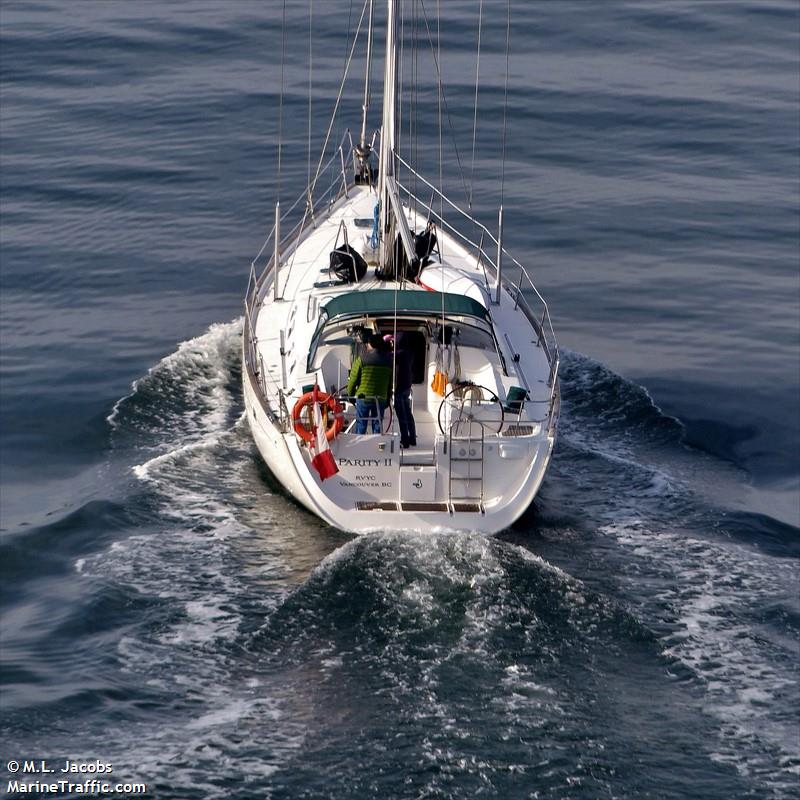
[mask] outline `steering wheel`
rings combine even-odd
[[[442,435],[447,435],[449,429],[464,424],[478,423],[482,425],[485,431],[491,435],[499,433],[504,423],[504,410],[498,396],[488,388],[472,383],[454,386],[445,396],[439,406],[437,420]]]

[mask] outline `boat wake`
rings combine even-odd
[[[800,577],[795,560],[774,558],[750,547],[725,541],[714,541],[688,530],[653,529],[646,520],[632,519],[599,527],[599,534],[610,537],[630,555],[624,579],[632,596],[637,596],[640,617],[659,630],[664,654],[690,670],[707,714],[721,721],[718,745],[714,757],[761,781],[781,796],[790,797],[800,774],[800,754],[797,750],[796,661],[791,632],[800,620],[796,589]]]
[[[213,325],[202,335],[181,343],[176,351],[162,359],[142,377],[133,382],[131,392],[116,403],[107,418],[114,443],[119,446],[131,445],[138,450],[157,452],[162,459],[174,451],[177,455],[191,448],[208,446],[215,437],[228,430],[243,409],[238,388],[242,322],[241,318],[228,323]],[[138,465],[147,473],[146,463]]]
[[[800,609],[797,602],[798,551],[789,544],[798,533],[777,520],[741,511],[727,502],[745,481],[741,470],[685,443],[682,423],[662,413],[643,388],[622,379],[602,365],[577,354],[568,354],[562,376],[564,411],[561,426],[562,437],[553,469],[559,480],[572,486],[568,496],[558,493],[558,514],[577,521],[583,541],[595,558],[602,553],[600,581],[615,577],[619,595],[649,629],[657,633],[664,657],[689,672],[707,715],[720,721],[715,757],[756,780],[777,797],[790,796],[800,770],[796,731],[797,698],[792,689],[795,679],[793,632],[797,634]],[[607,548],[602,538],[611,538],[614,547]]]
[[[414,791],[458,797],[488,786],[499,796],[536,781],[552,797],[569,797],[574,785],[598,797],[622,780],[630,796],[644,795],[657,775],[669,784],[667,749],[704,770],[719,770],[720,794],[788,797],[799,765],[792,744],[792,648],[786,633],[799,617],[791,589],[797,579],[796,561],[770,553],[765,532],[752,530],[745,515],[720,507],[720,485],[741,480],[738,470],[684,444],[681,422],[662,414],[644,390],[578,353],[565,356],[560,441],[535,512],[498,540],[470,534],[375,534],[353,540],[327,527],[283,496],[259,460],[247,434],[238,380],[241,321],[211,328],[154,366],[115,407],[109,419],[115,456],[129,463],[147,518],[132,534],[79,561],[83,580],[109,580],[155,602],[147,619],[125,631],[117,651],[125,670],[171,704],[161,732],[140,729],[137,742],[119,742],[176,785],[191,786],[212,758],[249,758],[239,730],[271,730],[270,753],[253,772],[290,797],[308,786],[346,794],[381,782],[358,766],[385,762],[387,781],[413,757],[420,766]],[[626,713],[652,716],[652,733],[673,730],[665,741],[625,733]],[[488,756],[479,744],[487,734],[503,745]],[[639,773],[612,754],[636,752]],[[181,764],[184,784],[174,782],[173,764]],[[217,784],[205,788],[207,796],[225,796]],[[192,735],[190,750],[182,741],[181,726]]]
[[[376,779],[387,793],[409,759],[421,766],[416,775],[407,775],[409,795],[466,797],[482,786],[496,796],[512,796],[534,782],[547,796],[564,797],[572,784],[607,792],[611,769],[590,719],[595,702],[599,721],[614,702],[615,689],[598,685],[621,648],[649,653],[654,647],[652,636],[624,609],[536,556],[497,540],[469,534],[388,533],[356,538],[324,560],[301,587],[287,597],[252,638],[247,651],[256,660],[284,673],[293,686],[292,695],[311,712],[312,747],[322,762],[344,757],[350,768],[328,776],[333,797],[366,783],[369,776],[353,769],[354,764],[370,764],[380,756],[385,778]],[[296,762],[279,775],[289,792],[313,782],[315,766]],[[578,763],[559,754],[576,736],[584,742],[585,753]],[[504,743],[499,752],[487,753],[485,739]]]

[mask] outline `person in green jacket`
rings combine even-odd
[[[355,402],[357,418],[355,429],[355,434],[366,434],[368,418],[372,418],[372,433],[380,433],[385,410],[389,403],[392,378],[392,358],[380,334],[374,333],[366,340],[366,349],[363,355],[356,358],[350,371],[347,393]]]

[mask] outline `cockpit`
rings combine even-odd
[[[444,418],[442,404],[448,394],[455,392],[461,405],[465,396],[474,404],[482,403],[493,406],[491,413],[500,417],[500,422],[489,426],[488,434],[502,426],[502,407],[509,398],[509,388],[516,378],[510,375],[494,332],[489,311],[473,299],[459,295],[413,290],[374,290],[335,297],[322,307],[319,321],[309,349],[307,371],[314,374],[320,387],[330,393],[340,393],[347,384],[350,370],[355,360],[363,354],[366,342],[377,334],[387,339],[388,346],[402,334],[403,346],[410,352],[414,417],[422,437],[432,441],[448,424]]]

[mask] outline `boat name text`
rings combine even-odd
[[[352,467],[378,467],[382,466],[387,467],[392,467],[392,458],[377,459],[369,458],[350,459],[348,458],[341,458],[337,459],[339,466]]]

